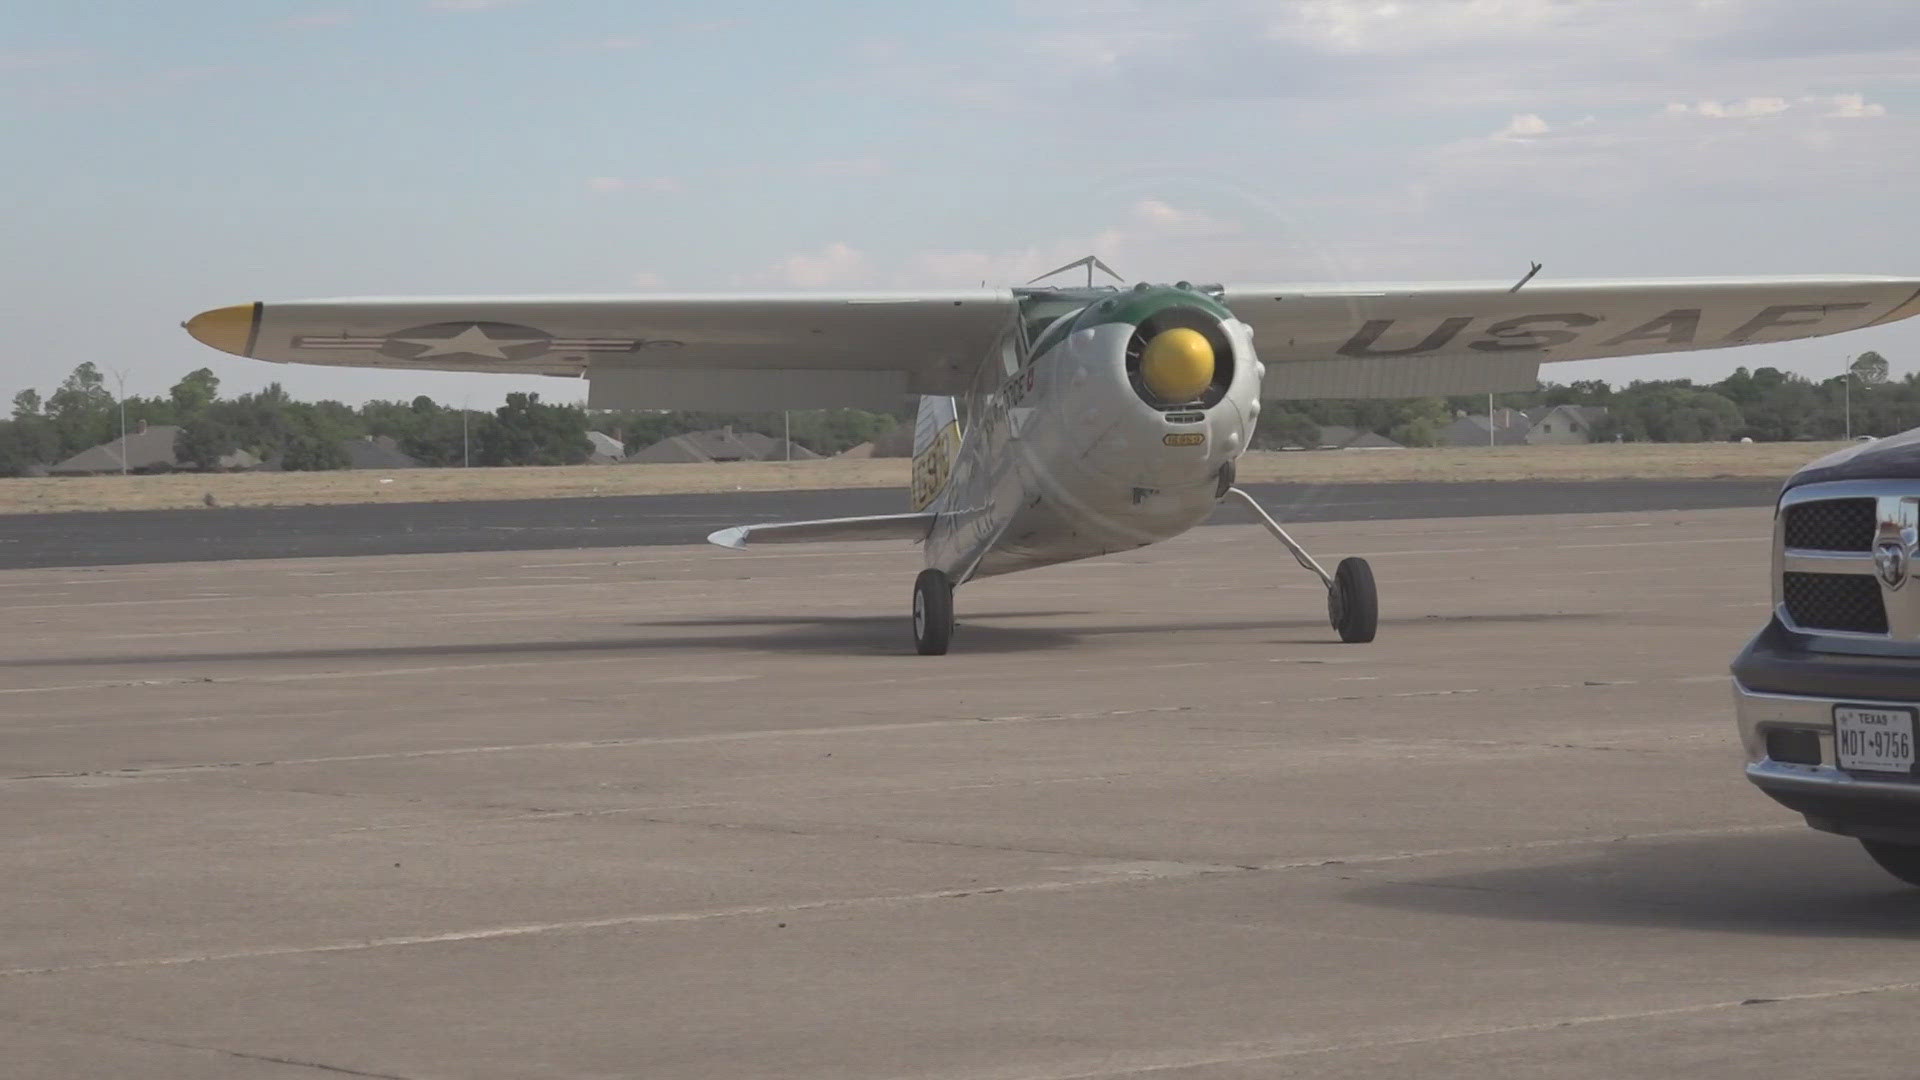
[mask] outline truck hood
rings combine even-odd
[[[1920,427],[1891,437],[1850,446],[1811,462],[1789,477],[1782,490],[1788,490],[1806,484],[1832,481],[1882,479],[1920,479]]]

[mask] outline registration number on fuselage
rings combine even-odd
[[[1908,773],[1915,763],[1914,744],[1915,709],[1838,705],[1833,710],[1837,764],[1844,770]]]

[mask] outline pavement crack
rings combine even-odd
[[[1774,998],[1723,999],[1655,1009],[1575,1016],[1410,1033],[1402,1035],[1301,1045],[1295,1040],[1270,1040],[1263,1043],[1246,1043],[1208,1051],[1144,1052],[1135,1063],[1114,1065],[1106,1061],[1089,1068],[1026,1074],[1026,1080],[1099,1080],[1186,1072],[1210,1067],[1249,1066],[1293,1060],[1434,1046],[1455,1042],[1529,1035],[1550,1031],[1699,1016],[1759,1004],[1813,1003],[1879,995],[1920,991],[1920,982],[1903,982],[1780,995]]]
[[[614,930],[821,911],[882,910],[974,895],[1039,896],[1121,886],[1228,878],[1325,867],[1334,863],[1363,866],[1441,857],[1485,856],[1636,841],[1655,842],[1701,837],[1797,831],[1803,826],[1782,824],[1637,834],[1556,838],[1521,842],[1330,858],[1326,856],[1254,866],[1146,860],[1103,860],[1091,866],[1065,868],[1089,873],[1079,876],[1004,885],[991,885],[687,910],[646,912],[567,921],[506,925],[315,944],[263,945],[220,951],[112,960],[96,960],[0,969],[0,979],[96,971],[161,968],[204,963],[363,952],[371,950],[511,939],[546,934]],[[1876,989],[1920,989],[1919,982]]]
[[[105,1038],[134,1044],[213,1054],[238,1060],[268,1063],[372,1080],[418,1080],[401,1074],[371,1071],[286,1056],[246,1051],[152,1036],[140,1035],[11,1014],[8,1019],[19,1024],[93,1038]]]
[[[400,1074],[359,1070],[343,1066],[267,1054],[261,1054],[216,1047],[208,1047],[158,1040],[136,1040],[157,1042],[161,1044],[180,1048],[202,1050],[241,1060],[270,1063],[314,1070],[339,1075],[367,1078],[374,1080],[415,1080]]]
[[[923,837],[891,835],[858,828],[805,828],[745,822],[694,821],[649,816],[637,816],[631,819],[642,823],[673,827],[746,832],[820,839],[833,838],[850,838],[884,843],[931,846],[1015,854],[1034,854],[1121,863],[1147,863],[1200,865],[1189,860],[1138,853],[1091,852],[1015,845],[1004,845]],[[1237,869],[1259,869],[1255,867],[1237,867]]]

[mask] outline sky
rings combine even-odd
[[[0,391],[49,390],[83,359],[124,376],[127,393],[159,394],[191,368],[211,367],[231,394],[278,381],[301,398],[435,398],[489,409],[514,389],[580,401],[577,380],[289,367],[225,356],[193,343],[177,325],[197,310],[239,302],[328,296],[946,287],[1012,284],[1091,252],[1134,280],[1221,282],[1516,279],[1537,259],[1545,279],[1835,273],[1920,275],[1920,4],[1905,0],[971,0],[963,3],[809,2],[662,4],[639,0],[16,0],[0,8],[0,273]],[[1673,356],[1550,365],[1549,379],[1720,378],[1742,364],[1831,376],[1865,348],[1886,354],[1896,375],[1920,370],[1919,319],[1829,339]]]

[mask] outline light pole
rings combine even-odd
[[[119,446],[120,471],[122,476],[128,475],[126,440],[127,431],[124,388],[125,372],[119,369],[109,368],[108,370],[116,377],[120,435]]]
[[[468,406],[471,398],[463,398],[462,410],[463,468],[470,468],[469,416]]]

